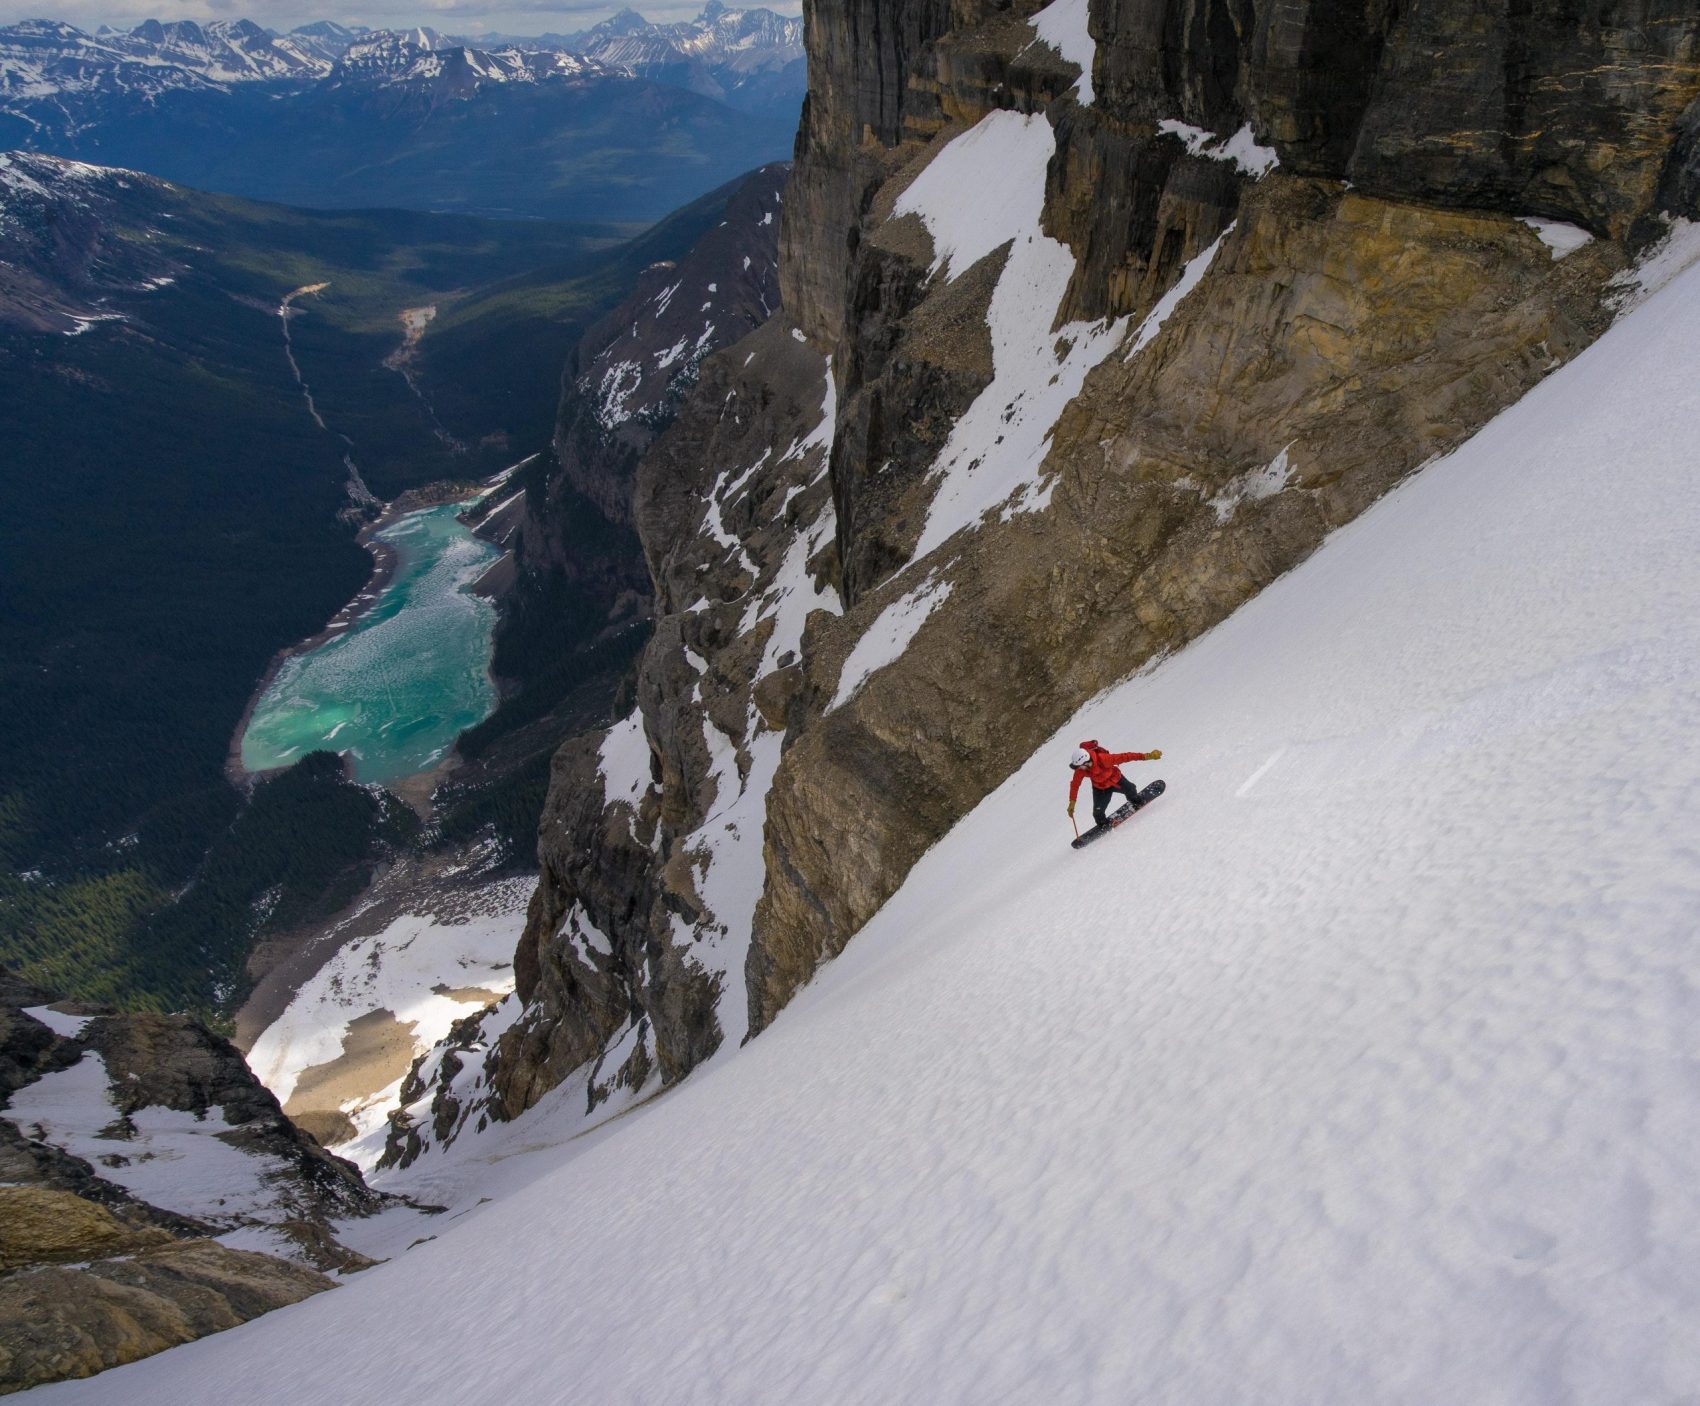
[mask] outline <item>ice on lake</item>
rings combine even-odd
[[[492,607],[469,589],[496,556],[498,549],[474,536],[458,519],[459,504],[448,504],[408,514],[376,536],[398,554],[397,570],[372,608],[349,629],[316,648],[286,660],[257,704],[241,741],[242,765],[255,772],[281,766],[309,751],[324,747],[351,755],[357,780],[385,783],[434,766],[461,731],[488,716],[496,695],[488,673],[494,618]]]

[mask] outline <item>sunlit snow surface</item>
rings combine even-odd
[[[610,729],[605,736],[599,754],[599,771],[603,779],[607,803],[623,802],[635,808],[650,783],[650,754],[644,732],[641,712],[636,707],[628,717]]]
[[[599,1403],[1087,1403],[1195,1406],[1337,1403],[1678,1403],[1700,1383],[1700,970],[1694,961],[1700,830],[1700,496],[1692,449],[1700,430],[1700,270],[1689,270],[1451,457],[1433,464],[1185,652],[1091,704],[922,860],[898,895],[758,1041],[590,1138],[487,1167],[503,1194],[404,1257],[309,1302],[87,1382],[40,1388],[31,1401],[292,1406],[304,1401],[584,1400]],[[1081,735],[1163,751],[1168,795],[1109,840],[1077,855],[1064,844],[1068,747]]]
[[[257,1077],[284,1103],[288,1102],[303,1072],[341,1057],[352,1022],[384,1010],[408,1030],[417,1056],[448,1035],[450,1026],[513,988],[512,960],[536,877],[524,876],[492,883],[480,897],[479,910],[448,922],[427,914],[403,914],[378,933],[353,939],[303,984],[281,1016],[264,1030],[247,1057]],[[351,1115],[362,1110],[344,1105]],[[370,1101],[393,1105],[394,1099]]]
[[[494,617],[491,605],[468,589],[498,553],[496,548],[476,537],[456,519],[462,504],[448,504],[407,514],[377,535],[400,556],[396,572],[372,607],[348,631],[309,652],[286,659],[257,705],[242,738],[242,763],[255,772],[287,765],[316,748],[350,753],[358,780],[381,783],[424,771],[441,759],[461,731],[483,720],[495,702],[494,688],[487,671]]]

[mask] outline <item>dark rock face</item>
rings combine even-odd
[[[1067,104],[1059,111],[1056,126],[1058,155],[1049,172],[1046,207],[1048,232],[1070,245],[1079,262],[1063,315],[1071,319],[1090,319],[1146,311],[1174,281],[1184,257],[1209,245],[1233,217],[1246,176],[1231,163],[1190,154],[1179,138],[1119,124],[1097,108]],[[1100,212],[1105,201],[1128,213],[1124,220],[1104,221]]]
[[[1579,7],[1549,2],[1529,5],[1406,7],[1392,29],[1346,175],[1368,191],[1408,198],[1550,216],[1619,238],[1653,198],[1673,123],[1693,97],[1700,74],[1700,37],[1693,7],[1678,3],[1605,3]]]
[[[1673,123],[1692,98],[1700,59],[1693,8],[1673,0],[1575,5],[1558,3],[1385,5],[1355,0],[1304,0],[1298,4],[1175,3],[1171,0],[1095,0],[1090,28],[1099,41],[1100,103],[1120,120],[1152,123],[1172,117],[1226,134],[1249,122],[1279,153],[1283,166],[1299,173],[1347,179],[1364,193],[1454,206],[1550,216],[1618,237],[1652,199]]]
[[[788,166],[774,163],[750,175],[727,202],[722,221],[704,235],[684,258],[652,265],[629,298],[586,332],[565,372],[551,463],[540,461],[527,472],[525,507],[513,541],[514,580],[503,601],[495,655],[498,671],[511,655],[593,653],[651,615],[651,584],[630,510],[637,462],[674,418],[697,381],[703,360],[764,322],[777,304],[777,239]]]
[[[926,261],[868,239],[855,263],[854,301],[863,333],[850,344],[842,380],[844,401],[831,461],[838,523],[837,541],[846,603],[853,604],[910,558],[924,515],[923,478],[948,439],[953,424],[993,377],[992,349],[985,318],[991,295],[1005,262],[1006,250],[989,255],[932,297],[925,296]],[[913,228],[895,234],[894,244]]]
[[[748,777],[758,736],[778,737],[752,694],[767,638],[745,639],[740,628],[751,601],[780,576],[797,524],[831,513],[823,448],[768,464],[820,421],[824,368],[817,355],[774,324],[704,366],[701,390],[641,468],[633,512],[650,555],[660,619],[640,669],[638,692],[648,773],[639,798],[611,796],[594,748],[582,742],[559,753],[538,851],[544,874],[521,945],[522,998],[539,1014],[503,1037],[494,1084],[510,1117],[601,1052],[606,1042],[635,1021],[645,1025],[640,1064],[674,1080],[712,1053],[724,1037],[716,1000],[741,1001],[742,969],[716,978],[696,947],[715,940],[716,912],[697,887],[691,851],[711,812],[728,808],[727,788]],[[728,557],[702,520],[711,511],[743,550]],[[717,768],[708,747],[711,729],[733,749],[737,769]],[[585,925],[606,936],[612,952],[601,952],[585,940]],[[706,674],[689,663],[691,655],[709,662]]]
[[[1700,218],[1700,98],[1689,105],[1676,125],[1676,136],[1661,177],[1658,202],[1660,211],[1692,219]]]

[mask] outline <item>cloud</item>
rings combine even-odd
[[[377,28],[425,25],[450,32],[494,31],[519,34],[580,30],[624,8],[619,0],[453,0],[361,0],[344,11],[332,0],[192,0],[163,7],[152,0],[62,0],[51,5],[35,0],[0,0],[0,24],[27,18],[57,18],[90,31],[105,23],[127,29],[148,18],[208,20],[246,17],[272,29],[285,30],[322,18]],[[656,23],[693,18],[703,8],[699,0],[633,6]],[[800,0],[782,0],[764,7],[794,16],[800,9]]]

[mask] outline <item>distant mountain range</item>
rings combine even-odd
[[[711,2],[696,20],[654,26],[630,9],[578,35],[464,40],[424,28],[370,31],[319,20],[283,35],[247,20],[145,22],[126,32],[104,27],[92,34],[56,20],[31,20],[0,28],[0,145],[141,170],[192,186],[311,207],[397,207],[572,220],[648,222],[759,164],[788,156],[805,85],[800,22],[761,9],[731,10]]]
[[[103,26],[92,35],[61,21],[39,19],[0,27],[0,111],[63,133],[84,125],[78,106],[126,95],[147,97],[181,90],[227,90],[238,84],[391,83],[443,77],[460,87],[590,75],[647,78],[747,109],[799,102],[805,85],[801,22],[764,9],[732,10],[712,0],[696,20],[664,25],[652,24],[630,8],[585,31],[569,35],[452,37],[428,28],[377,31],[322,20],[282,34],[245,19],[208,22],[149,20],[126,32]]]
[[[629,7],[583,33],[520,42],[541,44],[556,38],[564,50],[751,111],[788,110],[794,115],[807,84],[801,19],[781,16],[765,9],[733,10],[711,0],[695,20],[667,25],[651,24]]]

